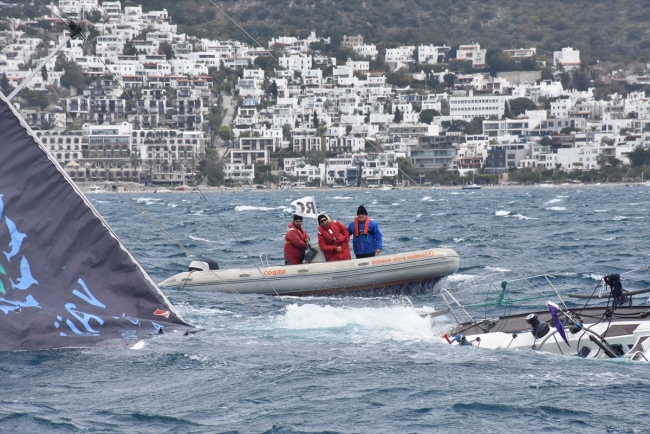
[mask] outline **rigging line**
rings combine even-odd
[[[472,230],[453,214],[437,200],[433,196],[429,196],[427,192],[419,186],[419,188],[437,204],[441,208],[458,223],[464,228],[477,240],[482,244],[496,256],[500,259],[516,274],[524,280],[541,295],[548,300],[546,296],[531,282],[520,272],[511,265],[506,259],[490,246]],[[232,22],[256,43],[263,48],[261,44],[247,32],[236,22],[218,6],[212,1],[212,0],[208,0],[218,9]],[[373,148],[379,152],[379,150],[371,141],[363,139],[365,143],[369,143]],[[406,176],[409,180],[415,184],[415,181],[407,174],[402,169],[402,174]],[[284,68],[291,72],[294,77],[293,71],[288,68]],[[279,62],[272,54],[271,57],[279,63]],[[351,129],[355,130],[354,125]]]
[[[192,182],[197,190],[224,225],[228,231],[239,245],[253,265],[264,279],[269,285],[275,294],[285,306],[287,305],[268,278],[257,265],[251,256],[234,234],[225,222],[221,216],[196,183],[196,179],[192,176]],[[103,64],[105,69],[110,73],[136,109],[138,113],[149,125],[154,133],[160,138],[160,134],[153,126],[142,112],[131,96],[122,85],[113,72],[108,67],[104,61],[97,53],[83,31],[80,35],[88,45],[97,59]],[[179,165],[187,177],[188,173],[184,166],[170,150],[166,143],[161,143],[174,160]],[[210,270],[214,276],[221,280],[231,290],[243,298],[244,297],[212,270]],[[263,314],[258,308],[251,304],[260,314]],[[40,4],[52,11],[39,0],[38,0]],[[62,21],[65,22],[58,14],[54,14]],[[198,260],[197,256],[192,255]]]
[[[286,307],[286,303],[271,283],[266,275],[262,272],[249,253],[235,236],[231,229],[226,225],[224,220],[196,183],[195,177],[192,177],[193,181],[193,185],[213,211],[218,217],[231,235],[237,242],[253,265],[272,289],[276,295]],[[108,67],[102,58],[98,56],[95,50],[92,46],[84,33],[80,33],[83,39],[87,42],[96,58],[103,64],[105,68],[113,77],[118,84],[118,85],[127,96],[142,118],[148,123],[152,130],[162,142],[162,138],[147,118],[142,112],[130,95],[123,86],[116,76]],[[166,143],[162,143],[163,146],[171,156],[172,160],[179,165],[186,176],[186,178],[189,174],[182,163],[177,159]]]

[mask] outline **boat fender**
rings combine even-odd
[[[446,332],[443,336],[444,339],[450,344],[451,344],[451,342],[447,333]]]
[[[549,325],[545,322],[540,322],[536,314],[532,313],[525,318],[525,320],[531,327],[531,332],[536,339],[538,339],[546,335],[550,330]]]

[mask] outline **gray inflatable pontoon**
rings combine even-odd
[[[178,287],[187,289],[226,292],[290,295],[299,296],[328,295],[367,291],[386,293],[416,293],[431,289],[440,279],[457,271],[461,260],[453,249],[430,249],[399,254],[381,255],[376,257],[332,262],[307,263],[298,265],[222,270],[210,270],[204,262],[202,269],[180,273],[161,282],[158,287]]]

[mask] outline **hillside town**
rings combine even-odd
[[[379,49],[361,36],[345,36],[340,44],[353,54],[345,63],[321,50],[332,41],[313,32],[305,38],[282,36],[271,39],[266,47],[233,40],[200,39],[180,32],[165,9],[145,12],[141,6],[123,6],[120,1],[62,0],[49,5],[51,13],[32,20],[9,19],[0,34],[0,90],[7,96],[57,47],[61,48],[13,101],[44,146],[76,182],[116,181],[158,185],[191,185],[206,176],[212,185],[266,184],[281,187],[381,185],[427,181],[427,173],[438,169],[459,174],[493,174],[502,182],[515,169],[578,171],[600,170],[605,165],[629,164],[628,156],[636,147],[650,148],[650,101],[643,91],[597,96],[588,81],[582,90],[562,82],[562,76],[581,67],[580,51],[569,46],[542,58],[534,47],[502,50],[504,55],[518,63],[527,61],[537,68],[529,71],[460,72],[449,65],[467,64],[467,71],[486,67],[486,50],[474,41],[457,47],[426,45]],[[613,74],[607,79],[617,83],[650,84],[650,75],[646,70]],[[87,32],[70,40],[68,26],[60,17],[80,23]],[[371,69],[381,56],[384,69]]]

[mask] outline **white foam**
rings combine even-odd
[[[499,267],[495,267],[485,266],[485,269],[488,270],[496,272],[507,272],[511,271],[511,270],[504,268]]]
[[[422,213],[418,213],[417,215],[416,213],[416,218],[418,218],[422,216]]]
[[[620,221],[625,220],[629,217],[623,216],[615,216],[613,219],[613,221]]]
[[[327,305],[323,306],[312,304],[299,305],[292,304],[287,307],[285,314],[275,319],[275,325],[281,329],[308,331],[319,331],[318,335],[321,339],[324,334],[329,334],[334,339],[356,342],[381,341],[386,340],[409,341],[442,341],[434,333],[429,319],[421,317],[417,310],[411,307],[399,306],[377,307],[338,307]]]
[[[610,210],[604,209],[597,209],[593,211],[596,213],[602,213],[607,212]]]
[[[352,197],[344,196],[335,196],[331,199],[342,200],[350,200],[354,199]]]
[[[454,243],[456,243],[456,244],[460,242],[464,241],[464,238],[453,238]]]
[[[508,216],[511,212],[512,211],[499,210],[497,212],[496,210],[495,216],[504,217]]]
[[[560,198],[567,198],[570,196],[566,196],[558,195],[555,197]]]
[[[612,236],[614,237],[602,238],[602,240],[607,241],[612,241],[616,239],[616,236]]]
[[[472,280],[479,278],[479,275],[454,273],[454,274],[447,276],[446,278],[448,282],[460,282]]]
[[[517,218],[521,220],[537,220],[538,218],[531,217],[525,216],[521,214],[516,214],[512,216],[515,218]]]
[[[214,241],[209,240],[193,236],[194,235],[189,235],[189,238],[195,241],[200,241],[210,243],[214,243]]]
[[[602,280],[603,276],[603,275],[598,274],[594,273],[583,273],[582,276],[584,278],[589,278],[593,280],[598,281]]]
[[[637,206],[642,204],[640,203],[631,203],[628,205],[633,206]]]
[[[430,196],[426,196],[422,198],[421,201],[427,201],[431,200],[431,197]]]
[[[168,204],[167,206],[173,208],[175,208],[179,205],[177,204]]]
[[[391,203],[392,206],[398,206],[401,204],[399,203]]]
[[[133,199],[139,203],[146,202],[153,202],[160,201],[161,199],[146,197],[141,197]]]
[[[547,208],[547,210],[552,211],[563,211],[567,209],[564,207],[555,206],[557,207],[553,207]]]
[[[553,199],[544,203],[545,205],[550,204],[552,204],[562,202],[562,199]]]
[[[292,212],[294,208],[286,207],[282,206],[273,208],[271,207],[261,207],[245,205],[239,205],[234,207],[236,212],[257,211],[268,211],[281,210],[285,212]]]

